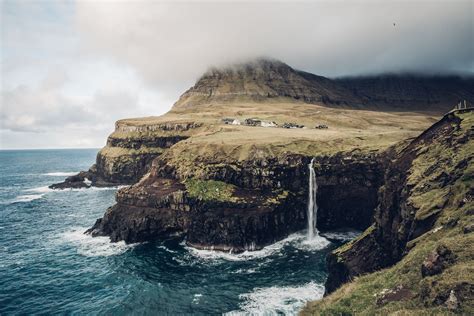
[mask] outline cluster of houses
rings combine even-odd
[[[224,118],[222,120],[224,124],[235,125],[257,126],[266,127],[278,127],[278,126],[275,122],[271,121],[266,121],[254,118],[249,118],[245,119],[242,121],[238,119],[230,118]]]
[[[242,120],[231,118],[223,118],[222,121],[224,124],[231,125],[238,125],[267,127],[278,127],[290,129],[301,128],[305,128],[305,126],[300,124],[292,123],[288,123],[286,122],[280,125],[273,121],[267,121],[255,118],[249,118]],[[322,124],[315,126],[316,129],[327,129],[329,126]]]

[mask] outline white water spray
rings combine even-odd
[[[317,192],[318,186],[317,188],[316,176],[315,171],[313,167],[314,157],[308,166],[309,170],[309,180],[308,203],[307,213],[308,227],[308,239],[312,239],[316,236],[318,236],[318,231],[316,227],[317,216],[317,212],[318,208],[316,198]]]

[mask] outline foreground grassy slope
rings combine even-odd
[[[422,143],[416,149],[416,157],[409,168],[407,186],[411,189],[407,203],[412,206],[416,212],[413,220],[420,222],[433,215],[438,216],[432,229],[420,236],[409,241],[406,247],[407,254],[397,263],[391,267],[377,272],[356,278],[322,300],[310,303],[301,314],[306,315],[442,315],[455,314],[474,315],[474,309],[474,187],[474,156],[473,128],[474,124],[474,113],[456,114],[461,123],[453,125],[454,130],[450,136],[432,143]],[[443,263],[443,270],[433,275],[422,275],[422,266],[433,253],[439,253],[441,249],[449,249],[450,259]],[[341,253],[348,251],[357,240],[335,251]],[[400,293],[389,298],[388,291]],[[372,233],[375,227],[370,227],[367,233]],[[409,227],[398,227],[400,231]]]

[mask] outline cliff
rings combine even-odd
[[[209,147],[208,139],[214,138],[210,143],[218,143],[221,149],[246,156],[253,151],[270,155],[272,151],[287,150],[301,154],[310,155],[327,151],[333,152],[350,150],[357,147],[379,149],[416,134],[426,128],[435,117],[449,110],[462,98],[473,101],[474,84],[472,79],[437,77],[389,76],[357,78],[331,79],[296,70],[281,62],[269,59],[258,59],[247,63],[211,69],[200,78],[193,87],[184,93],[169,112],[163,116],[121,120],[117,122],[115,130],[109,137],[106,145],[97,155],[96,163],[89,169],[50,187],[57,189],[72,187],[104,186],[136,183],[149,169],[153,160],[164,153],[172,146],[194,136],[192,140],[183,143],[182,147],[197,143],[204,147],[193,150],[204,155],[208,154],[205,149]],[[222,125],[221,119],[227,117],[242,120],[253,117],[274,121],[279,124],[296,123],[313,129],[317,124],[330,125],[330,130],[323,134],[302,130],[286,133],[267,131],[255,135],[237,126],[231,128]],[[221,142],[235,141],[242,146],[238,150]],[[274,138],[282,138],[278,146],[266,146],[275,143]]]
[[[474,114],[472,110],[455,112],[447,115],[405,146],[391,149],[388,155],[392,158],[385,175],[384,183],[379,192],[379,204],[374,215],[374,223],[360,237],[336,250],[328,258],[329,275],[326,286],[327,296],[323,300],[309,304],[302,314],[380,314],[389,313],[428,314],[473,314],[474,268],[473,246],[474,236],[473,166],[474,150]]]
[[[264,61],[238,66],[230,69],[214,70],[202,77],[192,89],[184,94],[169,113],[161,117],[121,121],[128,129],[119,129],[109,138],[108,147],[138,148],[156,146],[160,151],[139,182],[118,192],[117,203],[88,231],[95,236],[109,235],[113,241],[133,242],[167,238],[178,235],[183,237],[189,245],[200,248],[211,248],[236,252],[261,248],[305,227],[308,180],[308,165],[313,157],[318,181],[319,229],[332,229],[346,227],[365,229],[371,224],[374,210],[377,205],[377,192],[383,181],[383,171],[387,162],[385,150],[401,140],[418,135],[435,120],[430,114],[403,112],[386,112],[344,108],[309,103],[316,92],[325,94],[326,89],[333,91],[332,100],[346,92],[334,88],[330,80],[296,71],[283,63]],[[241,121],[250,118],[274,122],[278,127],[271,127],[225,124],[223,118]],[[168,131],[140,126],[157,126],[158,122],[173,124],[180,122],[192,122],[186,130],[173,128]],[[305,128],[282,128],[288,121]],[[209,95],[199,94],[210,86],[214,87]],[[162,145],[171,139],[173,144],[169,147]],[[319,82],[320,88],[315,88],[315,81]],[[271,89],[279,93],[269,95]],[[285,97],[280,91],[288,91]],[[315,128],[322,125],[329,128]]]
[[[180,237],[191,247],[238,252],[259,249],[305,227],[308,183],[308,165],[312,159],[318,185],[318,229],[355,228],[366,231],[355,240],[331,253],[327,260],[329,275],[326,285],[327,297],[321,301],[309,304],[303,312],[311,314],[375,314],[389,312],[419,313],[423,308],[434,313],[455,312],[472,313],[472,232],[472,198],[473,114],[469,111],[452,113],[437,120],[461,98],[472,100],[472,79],[393,76],[333,80],[299,71],[274,60],[258,60],[250,63],[212,69],[201,77],[175,104],[171,111],[163,116],[120,120],[92,168],[51,187],[58,188],[98,185],[133,184],[118,191],[115,204],[86,232],[96,236],[109,236],[112,241],[138,242]],[[255,122],[272,122],[266,125],[242,123],[251,118]]]

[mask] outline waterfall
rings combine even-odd
[[[308,203],[307,211],[308,231],[308,239],[311,239],[318,235],[318,231],[316,227],[317,216],[317,212],[318,208],[316,198],[317,192],[317,188],[316,176],[315,171],[313,167],[314,157],[308,166],[309,170],[309,180]]]

